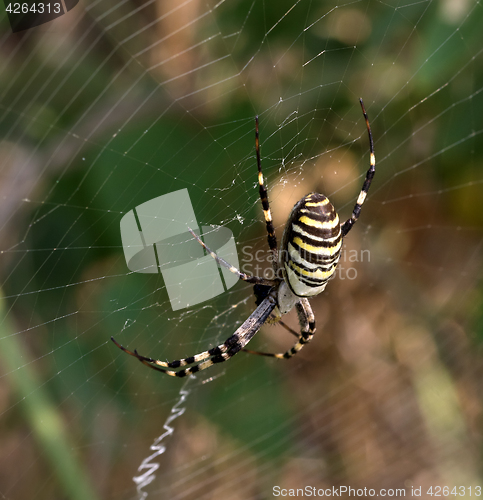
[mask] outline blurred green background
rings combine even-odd
[[[82,2],[67,14],[44,26],[12,35],[6,15],[1,19],[0,60],[1,150],[0,195],[2,325],[0,335],[0,493],[3,498],[141,498],[132,479],[178,406],[185,411],[169,424],[175,431],[160,442],[167,449],[152,461],[159,465],[152,483],[141,490],[153,498],[271,499],[273,485],[289,488],[347,486],[376,489],[421,487],[424,499],[430,486],[473,487],[481,483],[482,336],[483,133],[483,6],[471,0],[410,3],[273,1],[159,2]],[[181,381],[153,372],[120,351],[110,341],[111,335],[128,347],[163,360],[188,356],[224,341],[255,308],[251,288],[241,282],[225,294],[187,310],[172,312],[162,277],[130,273],[123,257],[119,226],[122,215],[146,200],[187,187],[200,224],[223,224],[235,234],[242,268],[245,256],[266,249],[263,216],[259,205],[254,147],[254,115],[260,115],[261,151],[278,238],[292,205],[311,190],[328,195],[344,221],[350,214],[369,162],[366,129],[357,99],[364,97],[375,141],[377,173],[359,222],[346,240],[340,275],[312,303],[318,324],[316,339],[296,357],[286,363],[243,354],[190,380]],[[265,326],[252,343],[253,348],[277,352],[288,348],[293,339],[279,326]],[[180,390],[190,391],[180,404]],[[286,321],[296,327],[295,315]]]

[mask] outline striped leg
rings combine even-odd
[[[162,361],[140,355],[137,350],[131,351],[124,347],[111,337],[116,346],[128,354],[135,357],[145,365],[153,369],[174,377],[183,377],[194,374],[211,366],[228,360],[244,348],[244,347],[259,330],[273,310],[276,305],[276,295],[274,291],[268,297],[264,299],[260,305],[240,327],[236,330],[234,334],[223,343],[213,348],[190,357],[169,362]],[[165,368],[178,368],[196,363],[199,363],[193,366],[177,371],[169,370]]]
[[[257,161],[258,173],[259,192],[266,225],[268,245],[273,255],[273,261],[272,261],[275,272],[277,271],[278,267],[277,245],[277,241],[273,224],[268,198],[267,190],[264,183],[264,179],[261,166],[261,160],[259,142],[259,127],[258,116],[256,116],[255,121],[256,126],[255,135],[255,144]]]
[[[297,312],[301,331],[299,335],[297,335],[298,341],[293,347],[284,353],[270,353],[255,351],[247,349],[243,350],[248,353],[270,357],[274,357],[278,359],[286,359],[290,358],[299,352],[305,345],[311,341],[314,335],[316,326],[315,323],[315,318],[311,307],[307,299],[303,298],[296,305]],[[294,332],[290,329],[289,330],[292,334]]]
[[[271,280],[250,275],[241,272],[236,268],[220,257],[208,247],[192,229],[188,227],[188,229],[192,235],[203,247],[218,264],[228,269],[232,273],[237,275],[240,279],[249,283],[258,284],[267,286],[272,287],[276,285],[279,281],[275,280]]]
[[[341,227],[343,238],[349,232],[357,220],[360,214],[362,206],[365,200],[373,178],[375,173],[375,157],[371,130],[368,118],[362,99],[360,99],[360,102],[365,120],[368,133],[370,150],[370,167],[366,174],[365,180],[351,216]]]

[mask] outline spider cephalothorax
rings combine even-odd
[[[313,338],[315,327],[314,315],[307,298],[320,294],[325,288],[329,279],[334,275],[341,251],[343,238],[357,221],[375,172],[375,158],[371,130],[362,99],[360,101],[369,137],[370,163],[362,188],[350,218],[342,224],[336,211],[326,196],[316,193],[310,193],[297,202],[291,212],[285,227],[281,245],[278,249],[268,198],[261,167],[258,125],[258,116],[255,121],[256,125],[255,143],[258,171],[259,192],[267,230],[267,237],[276,278],[271,280],[242,273],[210,250],[190,228],[191,233],[219,264],[227,268],[242,280],[254,284],[257,308],[241,326],[223,343],[208,350],[187,358],[168,362],[146,357],[126,349],[111,337],[112,341],[121,349],[151,368],[171,376],[184,377],[229,359],[240,351],[282,359],[291,357]],[[265,353],[244,348],[265,322],[278,322],[298,338],[293,347],[284,353]],[[279,319],[295,307],[298,317],[301,332],[296,332]],[[175,371],[188,365],[192,366]]]

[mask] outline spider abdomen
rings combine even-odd
[[[342,238],[339,217],[330,201],[323,195],[316,193],[311,193],[303,198],[294,206],[288,220],[283,237],[280,259],[280,263],[285,275],[286,280],[293,293],[300,297],[309,297],[319,294],[324,290],[328,280],[333,276],[340,257]]]

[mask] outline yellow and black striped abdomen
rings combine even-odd
[[[315,296],[324,290],[328,280],[333,276],[340,257],[342,238],[339,217],[330,201],[323,195],[316,193],[311,193],[300,200],[293,208],[286,225],[281,248],[280,263],[285,275],[285,279],[294,294],[301,297]]]

